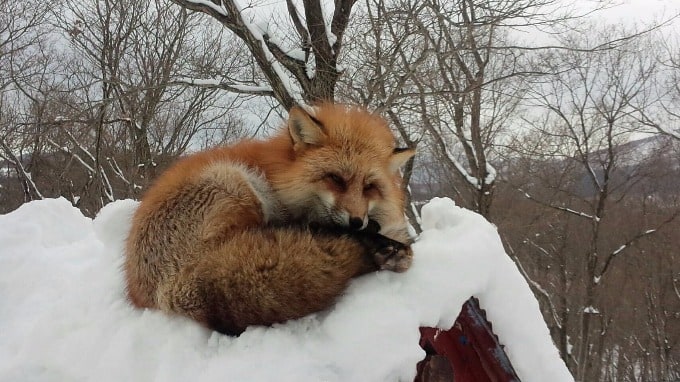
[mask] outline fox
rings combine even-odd
[[[325,103],[309,112],[300,107],[291,108],[285,127],[268,139],[252,139],[196,153],[181,159],[163,173],[144,194],[134,214],[125,249],[124,272],[128,298],[135,307],[157,309],[191,318],[212,329],[230,335],[239,335],[250,325],[268,325],[302,317],[329,307],[343,292],[351,279],[367,273],[382,270],[405,272],[412,263],[411,241],[404,212],[406,202],[399,169],[415,154],[415,150],[398,148],[386,121],[376,114],[355,106]]]

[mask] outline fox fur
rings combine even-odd
[[[266,140],[251,140],[194,154],[179,161],[164,173],[146,193],[135,213],[127,241],[124,269],[129,299],[135,306],[157,309],[190,317],[213,329],[229,334],[240,334],[248,325],[266,325],[304,316],[328,307],[342,292],[353,277],[381,269],[403,272],[411,265],[412,257],[404,214],[404,197],[398,170],[413,154],[413,150],[399,150],[384,120],[361,109],[340,105],[326,104],[317,108],[313,116],[298,107],[291,110],[286,130]],[[370,222],[380,233],[366,229]]]

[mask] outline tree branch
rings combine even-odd
[[[673,214],[653,228],[640,232],[628,240],[622,245],[615,250],[608,254],[602,269],[596,277],[598,279],[602,277],[607,271],[613,259],[617,256],[623,252],[633,244],[639,240],[656,232],[660,229],[665,225],[671,222],[677,218],[680,214],[680,208],[673,213]]]
[[[209,79],[178,78],[166,84],[170,86],[177,85],[188,85],[202,88],[219,89],[225,90],[233,93],[253,95],[275,97],[274,91],[268,86],[248,85],[233,83],[229,83],[217,80]]]

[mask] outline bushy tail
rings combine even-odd
[[[301,317],[327,308],[345,289],[351,278],[380,269],[399,271],[407,269],[411,262],[412,254],[410,247],[377,234],[362,232],[342,232],[335,230],[318,230],[313,233],[306,229],[294,228],[257,228],[235,233],[229,240],[198,255],[199,261],[183,266],[180,273],[166,280],[159,290],[159,306],[164,310],[188,316],[215,330],[232,335],[240,334],[249,325],[267,325]]]

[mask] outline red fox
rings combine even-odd
[[[291,110],[286,128],[268,140],[250,140],[188,156],[166,171],[145,194],[134,216],[127,242],[124,268],[129,298],[135,306],[154,308],[187,316],[223,333],[238,334],[250,325],[265,325],[301,317],[329,306],[342,292],[351,278],[380,269],[403,272],[411,265],[412,257],[404,212],[404,200],[399,169],[414,153],[412,149],[399,150],[385,120],[360,108],[324,103],[311,115],[298,107]]]

